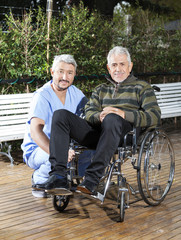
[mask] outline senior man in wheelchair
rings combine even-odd
[[[155,127],[161,123],[161,112],[156,100],[154,91],[150,85],[145,81],[137,79],[131,72],[133,65],[131,61],[130,55],[127,49],[120,46],[116,46],[108,53],[107,60],[107,68],[111,77],[107,79],[109,81],[96,87],[85,107],[85,120],[66,110],[58,110],[54,112],[52,124],[50,143],[50,158],[51,168],[49,179],[43,184],[38,184],[34,187],[50,190],[60,188],[69,189],[67,177],[67,163],[70,140],[73,139],[82,145],[92,149],[96,149],[95,154],[90,164],[85,171],[85,176],[81,184],[78,185],[77,190],[89,194],[96,194],[96,189],[104,172],[116,150],[123,142],[125,134],[135,127]]]

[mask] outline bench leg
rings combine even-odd
[[[0,154],[8,157],[11,163],[11,165],[15,165],[13,164],[14,160],[12,157],[10,151],[11,153],[11,145],[9,145],[6,143],[5,142],[5,147],[7,147],[7,152],[0,152]],[[0,145],[2,150],[4,148],[2,142]]]
[[[177,122],[177,117],[175,117],[174,119],[174,123],[176,126]]]

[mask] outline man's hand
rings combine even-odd
[[[68,156],[68,162],[71,162],[73,158],[75,155],[75,151],[73,149],[69,149]]]
[[[100,116],[100,121],[102,122],[106,115],[112,113],[116,114],[122,117],[123,118],[125,118],[125,114],[124,111],[121,110],[117,108],[113,107],[105,107],[101,113]]]

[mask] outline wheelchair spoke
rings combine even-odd
[[[174,170],[174,157],[173,148],[169,139],[166,134],[162,131],[156,131],[148,136],[147,139],[142,147],[139,159],[140,169],[141,167],[140,173],[138,173],[138,183],[141,194],[146,203],[153,205],[158,205],[164,199],[170,188],[173,180]]]
[[[66,208],[68,204],[70,199],[70,195],[54,195],[53,198],[53,205],[55,209],[56,210],[60,212],[61,212]]]

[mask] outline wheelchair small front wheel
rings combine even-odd
[[[60,212],[64,212],[62,211],[67,207],[70,200],[70,195],[54,195],[53,198],[53,205],[55,209],[56,210]]]
[[[121,192],[120,201],[120,222],[123,222],[124,220],[125,212],[126,204],[125,200],[126,202],[125,197],[125,192]]]
[[[170,140],[164,131],[160,130],[155,130],[147,133],[145,137],[142,142],[139,153],[138,160],[138,167],[137,178],[139,190],[140,194],[145,202],[150,205],[154,206],[158,205],[162,202],[169,191],[171,187],[173,180],[174,176],[175,162],[174,153],[172,144]]]

